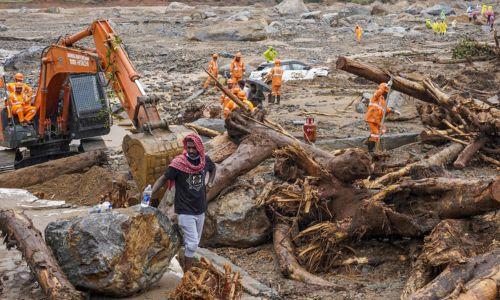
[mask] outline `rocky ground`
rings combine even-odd
[[[456,20],[456,26],[448,29],[447,35],[437,35],[425,27],[425,17],[437,19],[429,9],[438,1],[391,1],[390,5],[378,2],[368,5],[331,1],[307,4],[309,13],[299,13],[293,16],[282,15],[274,9],[270,1],[246,6],[222,6],[194,3],[166,6],[65,7],[0,9],[0,62],[5,62],[8,77],[16,71],[23,71],[34,86],[37,82],[40,51],[61,36],[78,32],[98,18],[107,18],[119,34],[148,92],[164,95],[166,101],[160,104],[160,113],[172,123],[183,123],[186,110],[201,110],[218,105],[220,95],[211,91],[195,100],[186,101],[187,97],[200,88],[206,77],[203,71],[212,53],[217,52],[221,55],[219,67],[227,67],[235,51],[242,51],[248,72],[264,61],[262,54],[270,44],[277,50],[281,59],[297,59],[315,66],[326,66],[331,70],[327,77],[292,82],[284,84],[282,105],[265,105],[270,117],[298,137],[302,136],[302,125],[306,115],[314,115],[318,128],[318,139],[326,139],[365,136],[369,133],[363,121],[363,111],[356,108],[363,93],[372,93],[376,88],[375,84],[335,69],[337,56],[350,56],[410,78],[430,77],[449,93],[459,93],[481,100],[498,101],[500,82],[499,63],[494,61],[454,64],[436,62],[452,58],[452,50],[462,38],[473,38],[483,43],[493,43],[493,35],[485,26],[469,24],[465,15],[467,1],[444,1],[449,21]],[[344,286],[343,290],[313,289],[307,285],[283,279],[274,263],[271,244],[249,254],[249,250],[234,248],[218,248],[212,249],[244,268],[257,279],[273,287],[286,299],[365,299],[398,298],[409,270],[409,262],[388,262],[375,266],[341,267],[324,274],[326,278]],[[55,179],[29,190],[33,192],[43,192],[48,198],[63,199],[77,205],[97,203],[108,190],[92,189],[92,200],[86,201],[90,194],[83,189],[76,194],[68,191],[50,195],[50,191],[67,181],[82,182],[87,191],[94,185],[91,176],[100,176],[100,170],[93,170],[89,175],[76,178]],[[403,113],[400,119],[387,120],[388,134],[418,132],[424,129],[416,110],[419,100],[396,94],[391,104]],[[352,244],[353,253],[370,253],[374,255],[383,251],[410,256],[421,241],[393,240],[373,240],[361,245]],[[401,162],[414,158],[424,157],[434,148],[417,144],[391,151],[391,161]],[[113,174],[127,172],[128,168],[119,147],[109,150],[112,160],[105,168]],[[486,175],[498,172],[479,161],[473,161],[472,166],[464,172],[457,171],[458,175]],[[354,24],[360,24],[364,30],[362,42],[358,44],[354,37]],[[0,276],[12,276],[12,264],[0,269]],[[17,276],[29,280],[23,266]],[[24,299],[32,299],[29,293],[24,293]],[[498,0],[491,3],[497,8],[500,4]],[[120,122],[118,112],[115,124]],[[34,287],[26,285],[23,291]]]

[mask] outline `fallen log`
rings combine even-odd
[[[215,130],[208,128],[192,123],[185,123],[184,126],[194,131],[199,135],[200,135],[213,138],[221,134],[221,133]]]
[[[322,286],[333,286],[333,284],[317,276],[310,273],[300,266],[293,253],[293,247],[290,236],[291,227],[284,223],[280,222],[274,225],[273,242],[274,250],[276,254],[281,272],[287,278],[311,284]]]
[[[102,150],[96,150],[88,152],[64,158],[50,161],[40,164],[20,169],[10,172],[0,174],[0,187],[5,188],[23,188],[45,182],[60,175],[78,172],[94,165],[103,163],[106,159],[106,153]]]
[[[464,146],[458,143],[454,143],[426,159],[426,160],[409,164],[402,168],[397,171],[386,174],[367,184],[367,187],[372,188],[379,188],[385,185],[392,183],[409,174],[417,170],[421,172],[424,170],[427,170],[433,167],[439,167],[445,165],[453,160],[463,150]]]
[[[492,300],[497,299],[499,285],[500,271],[500,266],[498,263],[500,260],[500,249],[497,248],[487,253],[473,257],[463,264],[456,264],[449,266],[438,276],[430,283],[423,288],[410,295],[408,299],[414,300],[425,299],[442,299],[448,297],[462,299],[477,299]]]
[[[47,246],[41,234],[33,225],[32,221],[23,213],[16,212],[12,210],[0,210],[0,231],[1,231],[8,249],[15,247],[21,252],[27,264],[35,276],[43,291],[49,299],[85,299],[85,295],[81,292],[77,291],[69,281],[65,274],[61,269],[51,251]]]
[[[488,140],[488,139],[483,137],[475,140],[467,146],[464,149],[459,155],[453,164],[454,167],[458,169],[462,169],[466,167],[476,152],[485,145]]]

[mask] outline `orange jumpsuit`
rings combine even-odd
[[[29,98],[31,98],[33,94],[33,92],[30,86],[24,83],[23,85],[22,92],[22,93],[26,94]],[[16,83],[14,82],[10,82],[12,83],[8,83],[6,88],[9,93],[14,93],[15,91],[15,87]]]
[[[269,75],[271,78],[272,83],[271,84],[271,94],[274,96],[280,96],[281,94],[281,88],[282,82],[283,70],[280,66],[276,66],[271,69]]]
[[[391,109],[388,107],[386,107],[386,101],[383,95],[384,91],[379,89],[375,93],[371,99],[368,108],[367,112],[365,116],[365,122],[369,125],[370,129],[370,135],[369,140],[377,143],[380,139],[380,135],[383,134],[383,128],[381,128],[381,124],[384,113],[384,109],[386,114],[390,113]]]
[[[245,71],[245,65],[242,59],[241,58],[239,62],[235,59],[231,62],[230,67],[230,72],[232,79],[233,80],[235,84],[239,82],[243,79],[244,69]]]
[[[16,114],[20,120],[18,121],[22,123],[31,121],[36,114],[36,107],[30,105],[30,99],[26,95],[17,93],[10,93],[9,99],[9,103],[11,107],[11,113]]]
[[[212,59],[209,63],[208,70],[215,78],[218,78],[218,65],[217,60]],[[203,86],[206,90],[213,80],[212,79],[209,75],[206,81]],[[216,88],[215,82],[214,80],[214,85]]]
[[[231,100],[227,97],[227,101],[224,107],[224,118],[227,118],[230,112],[237,108],[238,106],[235,102]],[[246,106],[250,111],[254,111],[254,106],[252,102],[247,99],[245,95],[240,94],[245,92],[240,91],[239,93],[235,93],[233,92]],[[233,91],[235,91],[234,88]]]

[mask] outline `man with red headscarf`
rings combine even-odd
[[[206,192],[206,174],[209,173],[208,186],[210,186],[214,180],[216,169],[215,165],[212,161],[205,153],[204,146],[199,136],[194,134],[188,134],[183,141],[184,147],[183,153],[172,160],[164,175],[161,176],[154,184],[152,190],[153,195],[166,184],[169,190],[175,185],[174,210],[177,217],[179,226],[182,231],[185,249],[184,258],[184,271],[190,270],[194,263],[194,256],[201,238],[207,205]]]

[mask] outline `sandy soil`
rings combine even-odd
[[[462,37],[473,37],[482,42],[492,43],[492,35],[480,26],[469,24],[462,18],[457,18],[457,28],[450,28],[447,35],[439,37],[426,29],[423,17],[402,12],[415,1],[399,1],[391,5],[383,5],[390,14],[383,16],[348,17],[335,26],[300,21],[286,26],[282,34],[269,36],[266,40],[257,42],[196,42],[185,39],[187,29],[213,25],[242,9],[250,10],[254,19],[264,18],[270,21],[277,20],[285,24],[288,18],[279,18],[271,12],[270,4],[256,4],[251,6],[211,7],[205,4],[196,4],[196,11],[213,10],[221,20],[208,19],[185,21],[193,12],[172,12],[165,14],[165,6],[92,8],[63,8],[59,14],[51,14],[36,10],[27,13],[20,24],[17,10],[0,10],[0,21],[10,29],[0,33],[0,62],[4,59],[1,53],[12,53],[34,46],[46,46],[62,35],[78,32],[97,18],[109,18],[126,45],[127,50],[149,92],[166,95],[169,101],[160,105],[162,115],[175,123],[178,114],[188,105],[184,100],[202,85],[206,78],[201,67],[207,65],[211,52],[232,53],[241,50],[250,69],[263,61],[262,53],[272,44],[282,58],[298,59],[313,65],[330,67],[329,77],[284,84],[282,106],[266,106],[272,119],[277,120],[294,135],[301,136],[305,112],[316,117],[319,138],[336,138],[368,135],[367,128],[363,121],[363,114],[353,110],[363,92],[372,92],[377,88],[374,84],[334,68],[338,55],[352,56],[408,77],[428,76],[450,93],[459,93],[484,101],[500,92],[500,75],[498,62],[476,62],[472,64],[438,64],[433,60],[451,58],[451,50]],[[388,262],[376,266],[342,267],[334,269],[323,275],[346,289],[329,290],[312,288],[303,284],[283,279],[274,262],[271,244],[249,255],[245,249],[223,248],[214,250],[247,270],[251,275],[278,290],[285,299],[398,299],[411,264]],[[56,178],[38,187],[30,187],[31,191],[44,191],[46,196],[72,201],[76,204],[93,204],[106,189],[102,181],[93,192],[76,193],[72,183],[85,182],[87,173]],[[410,255],[421,241],[393,240],[372,240],[350,245],[355,253],[379,255]],[[419,101],[403,97],[400,109],[409,121],[387,121],[388,133],[417,132],[423,129],[415,108]],[[4,285],[4,290],[12,289],[27,299],[37,299],[36,285],[26,269],[0,262],[0,276],[18,276],[24,285]],[[389,159],[391,163],[423,158],[436,150],[430,146],[414,145],[393,150]],[[405,35],[366,32],[361,43],[357,44],[354,39],[353,28],[356,21],[367,29],[373,21],[386,29],[398,26],[408,29]],[[488,176],[499,172],[480,161],[474,160],[471,167],[463,171],[452,171],[454,176]],[[38,57],[33,57],[19,64],[20,71],[25,72],[32,83],[38,75]],[[329,6],[309,4],[310,9],[335,12],[350,5],[336,2]],[[115,150],[116,164],[105,167],[112,171],[128,169],[119,151]],[[206,105],[218,103],[220,95],[210,92],[195,101]],[[22,265],[20,257],[13,251],[7,253],[0,249],[0,256]],[[460,15],[465,11],[461,1],[448,1]],[[231,59],[223,54],[219,66],[227,65]],[[432,6],[436,1],[416,1],[424,7]],[[95,183],[88,178],[88,188]],[[100,176],[106,172],[98,171],[95,175]],[[61,182],[67,183],[66,187],[61,189]],[[60,193],[54,194],[54,189],[60,189]],[[315,111],[328,115],[315,115]],[[104,175],[105,183],[110,176]]]

